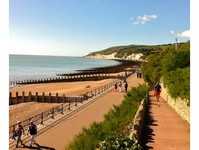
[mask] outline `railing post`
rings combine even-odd
[[[9,92],[9,105],[12,105],[13,101],[12,103],[12,94],[13,93]]]
[[[56,95],[55,102],[58,103],[58,93],[56,93]]]
[[[38,92],[36,92],[35,99],[36,102],[38,102]]]
[[[16,104],[18,104],[18,92],[16,92]]]
[[[31,92],[29,92],[28,101],[31,102],[32,98],[32,96]]]
[[[69,105],[68,110],[72,109],[70,107],[71,103],[70,105],[71,101],[69,97]]]
[[[41,116],[41,123],[43,126],[44,115],[42,111]]]
[[[51,96],[51,92],[49,92],[49,103],[53,102],[51,101],[52,97]]]
[[[24,102],[24,100],[25,92],[23,90],[22,95],[22,102]]]
[[[54,108],[52,108],[52,119],[54,119]]]
[[[75,106],[77,106],[77,101],[78,97],[75,97]]]
[[[64,104],[60,105],[62,106],[62,112],[60,113],[64,114]]]
[[[65,103],[65,97],[66,99],[65,94],[63,94],[63,98],[62,103]]]
[[[46,93],[42,92],[42,102],[46,101],[44,100],[45,98],[45,94]]]

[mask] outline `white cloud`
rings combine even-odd
[[[175,31],[174,30],[170,30],[170,34],[173,35],[175,34]]]
[[[135,18],[130,18],[130,20],[133,20],[133,24],[144,24],[153,20],[157,19],[158,16],[154,14],[152,15],[148,15],[138,16]]]
[[[178,36],[184,38],[190,38],[190,30],[185,30],[187,31],[184,31],[180,33],[178,33]]]
[[[170,34],[180,38],[190,38],[190,30],[186,30],[182,32],[176,32],[172,30],[171,29]]]

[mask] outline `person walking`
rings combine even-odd
[[[16,130],[16,137],[17,141],[16,148],[20,147],[19,146],[19,142],[24,148],[24,145],[22,139],[22,135],[24,134],[24,130],[22,124],[21,126],[21,122],[17,122],[18,126]]]
[[[17,131],[14,125],[12,132],[12,139],[15,140],[16,140],[17,135]]]
[[[115,91],[117,91],[118,86],[116,82],[115,85]]]
[[[157,102],[160,102],[160,99],[161,87],[159,83],[157,83],[154,88],[154,94],[156,98]]]
[[[128,84],[126,80],[125,82],[125,86],[124,84],[125,88],[125,92],[127,93],[128,89]]]
[[[32,145],[36,143],[35,139],[37,134],[37,126],[32,122],[34,121],[31,121],[29,127],[29,133],[31,136],[30,143],[30,147],[32,147]]]
[[[122,82],[120,80],[119,85],[119,92],[122,92]]]

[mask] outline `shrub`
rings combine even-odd
[[[175,98],[180,97],[189,101],[186,102],[189,104],[190,94],[190,69],[188,66],[187,68],[179,69],[179,68],[164,75],[163,81],[164,83],[168,88],[169,92],[171,95],[171,96]]]
[[[188,41],[187,43],[183,43],[179,45],[179,47],[177,51],[171,46],[164,50],[159,53],[156,53],[151,55],[147,57],[147,62],[142,65],[142,70],[144,74],[144,78],[146,82],[148,82],[150,87],[153,87],[155,83],[159,82],[161,78],[163,78],[163,82],[164,84],[168,89],[170,95],[174,98],[180,97],[180,98],[188,100],[188,104],[189,103],[190,97],[190,46]]]
[[[110,136],[108,137],[103,141],[99,144],[99,150],[142,150],[142,148],[139,144],[137,139],[134,138],[132,139],[127,136],[119,135],[113,135],[115,136]]]

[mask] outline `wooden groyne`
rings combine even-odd
[[[12,86],[26,84],[32,84],[49,83],[64,82],[83,81],[94,81],[106,79],[121,79],[136,71],[139,66],[139,62],[123,60],[121,61],[120,59],[120,63],[118,65],[105,67],[94,68],[86,70],[78,70],[78,72],[76,73],[67,73],[57,74],[56,77],[39,79],[37,80],[27,80],[11,82],[10,85]],[[120,73],[122,74],[119,74]]]
[[[90,73],[92,74],[78,74],[72,75],[74,74],[70,75],[70,74],[66,76],[62,76],[53,78],[48,78],[36,80],[30,80],[18,81],[17,80],[15,84],[13,83],[14,85],[18,84],[20,85],[27,84],[32,84],[49,83],[65,82],[80,81],[94,81],[106,79],[116,79],[120,78],[118,79],[124,78],[125,75],[118,75],[106,74],[100,73],[96,74]]]
[[[13,105],[21,103],[32,102],[49,103],[68,103],[77,102],[81,102],[87,99],[88,99],[87,95],[77,96],[65,96],[65,94],[59,95],[61,94],[56,93],[56,95],[52,95],[50,91],[47,95],[44,91],[42,94],[43,95],[39,95],[37,91],[34,96],[30,91],[27,96],[26,94],[25,96],[25,92],[22,92],[22,96],[21,94],[20,97],[18,92],[16,92],[15,97],[13,97],[11,92],[10,91],[9,101],[9,105]]]

